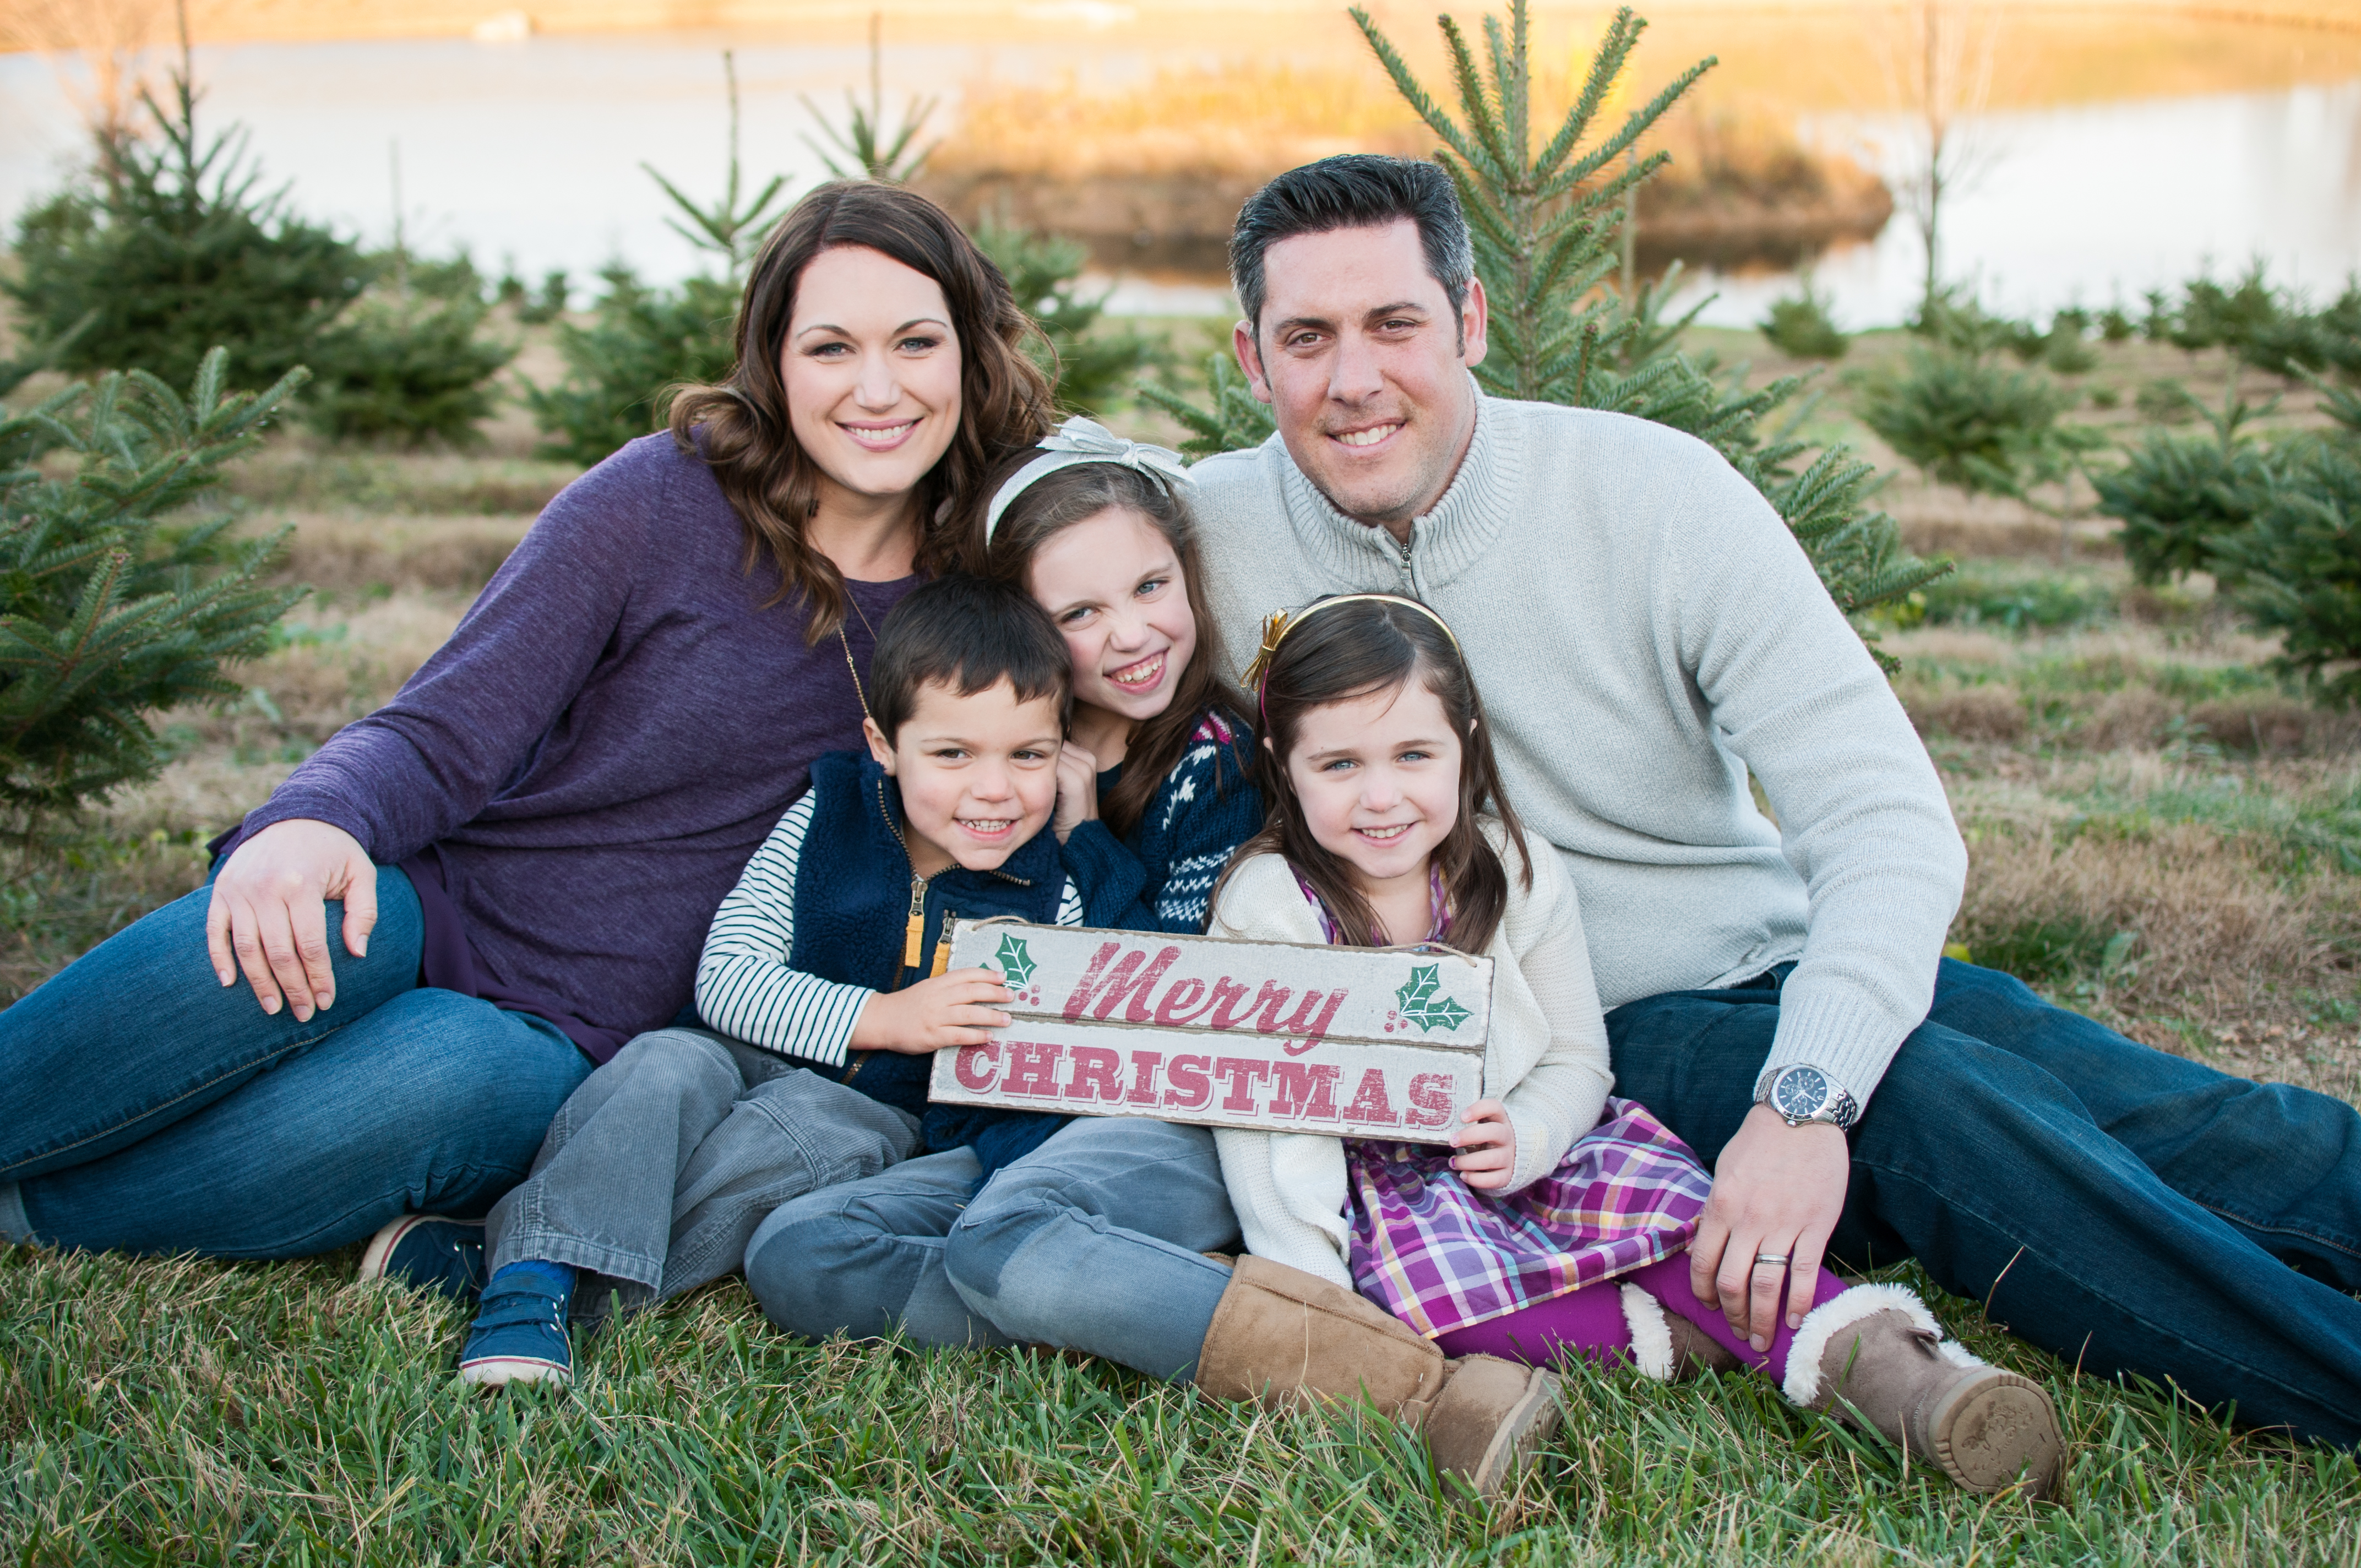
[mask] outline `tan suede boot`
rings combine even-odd
[[[1708,1371],[1726,1374],[1737,1371],[1742,1365],[1736,1354],[1686,1318],[1669,1311],[1647,1292],[1629,1284],[1620,1287],[1620,1303],[1632,1343],[1633,1365],[1642,1375],[1663,1382],[1685,1381]]]
[[[2039,1498],[2052,1495],[2062,1464],[2064,1442],[2047,1391],[2028,1379],[1982,1362],[1954,1342],[1944,1342],[1931,1315],[1912,1293],[1899,1286],[1856,1286],[1807,1313],[1791,1344],[1784,1392],[1799,1407],[1833,1413],[1851,1426],[1871,1425],[1915,1459],[1933,1459],[1961,1488],[1985,1494],[2021,1485]]]
[[[1498,1497],[1554,1431],[1560,1416],[1554,1376],[1543,1371],[1482,1355],[1448,1360],[1435,1345],[1357,1293],[1267,1258],[1240,1256],[1202,1343],[1196,1386],[1213,1397],[1290,1409],[1367,1398],[1378,1409],[1421,1431],[1438,1471],[1458,1477],[1480,1497]]]

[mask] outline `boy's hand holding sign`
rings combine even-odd
[[[1482,1089],[1492,962],[1441,948],[1350,948],[996,922],[961,921],[952,938],[951,967],[989,969],[1004,978],[1013,1023],[988,1042],[938,1052],[929,1090],[932,1101],[1273,1130],[1301,1130],[1446,1146]]]

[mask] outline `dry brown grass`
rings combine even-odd
[[[531,516],[433,518],[363,518],[346,513],[298,513],[290,518],[295,528],[282,576],[326,594],[344,595],[408,589],[473,592],[487,581],[530,527]]]
[[[237,675],[250,689],[266,692],[284,718],[283,733],[310,735],[315,741],[383,703],[448,636],[467,600],[446,593],[409,592],[344,609],[329,604],[314,608],[314,621],[296,623],[300,635],[327,633],[327,641],[297,641],[240,669]],[[208,725],[242,719],[243,708],[227,721],[216,714],[198,721]],[[235,729],[207,729],[208,738],[232,739]]]
[[[1942,733],[1967,740],[2012,742],[2024,733],[2026,720],[2022,697],[2014,687],[2004,685],[1985,685],[1934,693],[1908,705],[1913,722],[1922,734]]]
[[[1986,827],[1973,835],[1968,891],[1953,929],[1955,940],[1990,948],[2012,932],[2041,925],[2087,931],[2101,938],[2125,931],[2136,934],[2126,961],[2111,984],[2093,989],[2096,1009],[2126,1015],[2174,1014],[2216,1028],[2285,1021],[2295,1012],[2298,990],[2350,992],[2361,969],[2361,898],[2342,873],[2289,877],[2270,847],[2238,840],[2201,824],[2180,824],[2134,835],[2070,831],[2061,824]],[[2175,1048],[2185,1036],[2150,1028],[2151,1042]]]

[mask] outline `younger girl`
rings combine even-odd
[[[1711,1181],[1688,1147],[1637,1102],[1609,1097],[1609,1048],[1571,882],[1548,845],[1531,846],[1499,788],[1478,699],[1453,634],[1418,600],[1373,592],[1323,598],[1293,618],[1272,617],[1257,661],[1269,826],[1246,846],[1216,896],[1215,935],[1363,946],[1433,942],[1493,959],[1495,980],[1483,1098],[1464,1110],[1452,1149],[1306,1134],[1217,1133],[1224,1171],[1248,1248],[1258,1257],[1356,1291],[1447,1355],[1488,1354],[1537,1365],[1574,1354],[1668,1379],[1705,1366],[1767,1371],[1795,1403],[1872,1425],[1973,1490],[2052,1486],[2062,1449],[2053,1409],[2040,1387],[1944,1342],[1925,1306],[1898,1286],[1847,1287],[1823,1269],[1811,1312],[1758,1353],[1690,1288],[1686,1259]]]
[[[1060,765],[1054,826],[1086,926],[1197,933],[1203,928],[1215,880],[1236,846],[1260,826],[1263,809],[1244,768],[1250,739],[1218,666],[1210,623],[1194,592],[1198,564],[1179,455],[1128,441],[1077,417],[1005,471],[988,509],[975,565],[1043,606],[1063,636],[1071,662],[1074,707]],[[978,1166],[962,1154],[928,1155],[789,1202],[774,1212],[746,1247],[746,1277],[774,1323],[812,1337],[901,1332],[917,1343],[992,1343],[1049,1338],[1043,1327],[1012,1314],[1028,1282],[1093,1271],[1106,1250],[1176,1248],[1206,1270],[1200,1252],[1235,1244],[1235,1232],[1207,1132],[1146,1122],[1082,1120],[1068,1125],[977,1190]],[[962,1270],[954,1223],[997,1215],[991,1264]],[[1054,1286],[1032,1296],[1071,1306],[1078,1293]],[[1061,1226],[1081,1209],[1109,1225]],[[1177,1173],[1194,1162],[1203,1172],[1193,1183]]]

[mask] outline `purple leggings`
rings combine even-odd
[[[1437,1337],[1434,1343],[1451,1358],[1482,1353],[1529,1365],[1544,1365],[1561,1356],[1582,1355],[1605,1367],[1631,1365],[1632,1342],[1616,1286],[1635,1285],[1667,1310],[1689,1321],[1732,1352],[1747,1365],[1784,1381],[1793,1332],[1783,1317],[1767,1354],[1754,1351],[1748,1341],[1731,1329],[1718,1306],[1698,1301],[1689,1284],[1689,1259],[1684,1252],[1606,1281]],[[1824,1304],[1848,1288],[1824,1266],[1819,1272],[1813,1305]]]

